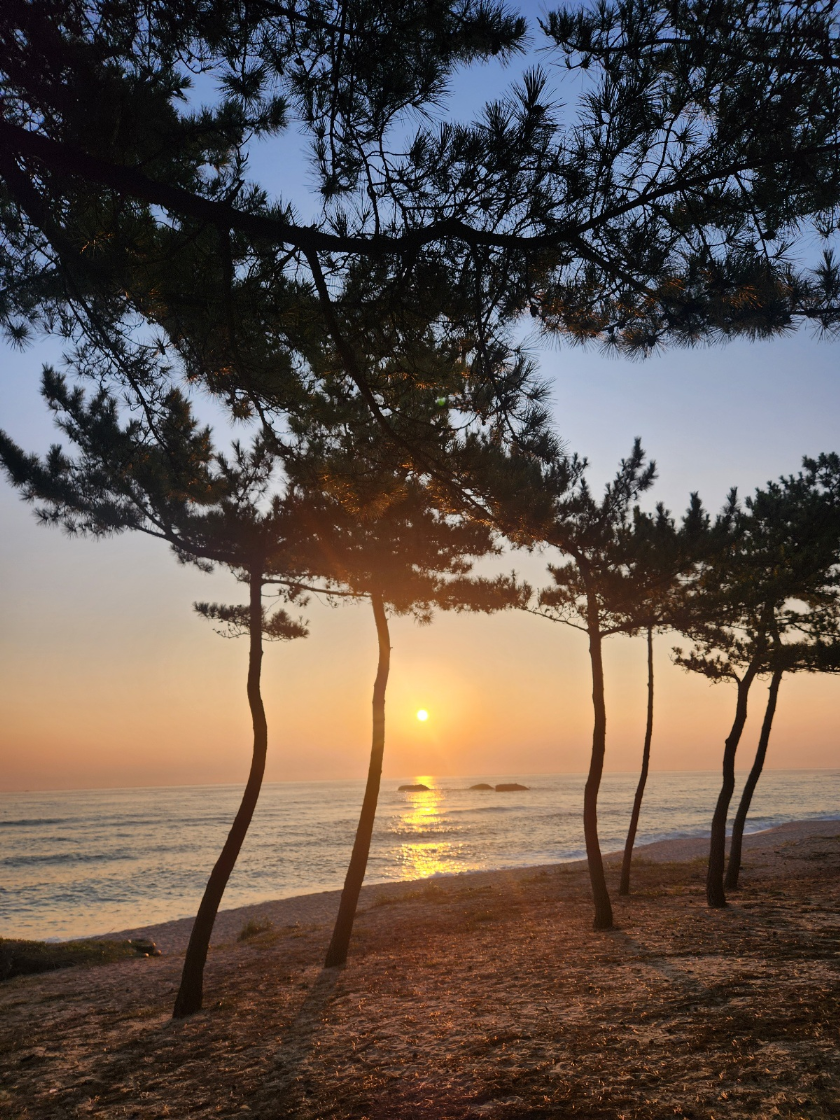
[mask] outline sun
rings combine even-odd
[[[424,722],[428,720],[428,712],[424,709],[419,709],[416,714],[417,718],[420,722]]]

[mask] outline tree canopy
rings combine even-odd
[[[417,455],[423,426],[394,424],[408,385],[422,389],[429,381],[403,360],[388,368],[395,338],[426,332],[452,346],[461,393],[436,385],[451,410],[484,419],[492,399],[517,440],[510,398],[529,393],[530,382],[499,376],[500,365],[520,371],[506,324],[529,312],[545,331],[643,353],[665,341],[689,343],[745,332],[752,337],[787,330],[802,316],[834,330],[840,277],[831,254],[840,190],[838,38],[833,4],[747,4],[740,0],[643,5],[623,3],[551,11],[535,32],[549,53],[471,121],[433,123],[427,115],[445,110],[448,84],[458,67],[498,56],[511,61],[526,43],[526,22],[507,5],[461,0],[394,6],[362,0],[274,3],[83,4],[73,0],[5,5],[0,20],[0,80],[3,84],[0,315],[12,340],[23,341],[33,322],[73,332],[93,314],[111,335],[141,322],[184,368],[241,411],[288,410],[329,372],[317,356],[326,336],[349,382],[390,437]],[[257,144],[270,146],[279,164],[302,137],[315,175],[314,219],[300,217],[275,184],[255,180],[249,160]],[[799,252],[814,233],[825,240],[822,264]],[[561,111],[553,91],[574,70],[570,104]],[[390,321],[389,351],[379,350],[376,327]]]

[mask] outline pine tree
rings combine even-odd
[[[204,967],[215,917],[253,815],[263,779],[267,750],[267,724],[260,688],[263,640],[289,640],[306,636],[307,628],[283,609],[265,610],[262,593],[264,584],[281,573],[289,575],[300,531],[297,496],[270,492],[277,457],[260,438],[248,450],[236,443],[232,459],[214,450],[209,429],[199,427],[184,396],[169,388],[157,400],[145,395],[130,402],[134,407],[124,420],[118,400],[104,388],[89,398],[48,367],[44,370],[43,391],[48,404],[77,452],[71,459],[56,445],[44,459],[26,454],[4,433],[0,432],[0,457],[9,477],[25,499],[41,503],[37,512],[42,521],[64,527],[68,532],[105,536],[133,529],[167,542],[181,562],[193,563],[206,570],[218,563],[228,568],[249,588],[247,606],[196,605],[200,613],[225,625],[230,632],[249,635],[247,694],[253,725],[252,764],[237,814],[207,883],[191,933],[173,1014],[176,1019],[194,1013],[202,1007]],[[286,601],[300,598],[290,589]]]
[[[768,660],[770,678],[766,705],[755,756],[744,786],[733,821],[724,885],[725,892],[739,889],[744,829],[753,797],[764,767],[781,683],[784,674],[794,672],[840,672],[840,642],[836,640],[830,642],[808,643],[773,642]]]
[[[447,513],[438,507],[433,490],[399,464],[393,453],[385,454],[373,436],[370,419],[360,411],[355,428],[310,427],[300,445],[289,452],[289,470],[300,486],[306,527],[305,556],[298,561],[302,570],[310,562],[313,577],[320,577],[327,593],[369,600],[377,633],[378,661],[372,700],[372,745],[363,803],[325,967],[336,967],[346,963],[358,901],[367,866],[379,794],[385,744],[385,703],[391,656],[389,615],[408,615],[421,624],[429,624],[436,609],[489,612],[521,605],[531,596],[530,588],[511,577],[486,578],[471,575],[472,560],[498,552],[495,535],[478,521]]]
[[[804,594],[804,598],[778,609],[767,659],[767,671],[770,676],[767,701],[754,760],[744,786],[734,818],[724,888],[729,891],[738,889],[744,828],[754,794],[765,763],[781,682],[785,674],[801,672],[840,672],[840,521],[840,505],[836,501],[840,473],[835,462],[833,471],[829,466],[832,457],[823,455],[820,459],[823,469],[818,473],[817,461],[805,459],[805,471],[797,479],[789,478],[769,485],[767,493],[759,490],[751,502],[751,508],[758,509],[767,502],[791,499],[809,503],[817,490],[822,513],[818,508],[809,515],[817,521],[816,530],[826,538],[810,551],[823,552],[826,564],[822,580],[818,576]]]
[[[414,126],[409,117],[445,106],[446,81],[458,66],[522,50],[526,22],[504,5],[466,0],[384,5],[366,0],[283,5],[95,3],[83,9],[73,0],[6,5],[0,18],[0,79],[3,83],[0,314],[11,338],[21,343],[33,323],[73,331],[79,315],[95,312],[104,328],[140,323],[162,331],[172,352],[236,409],[287,407],[310,386],[309,343],[325,334],[388,441],[407,379],[372,386],[369,341],[353,328],[353,311],[372,323],[394,314],[404,323],[417,317],[472,356],[474,390],[460,404],[505,397],[481,359],[486,340],[505,336],[504,323],[530,311],[546,330],[644,353],[660,343],[779,333],[804,318],[835,329],[840,277],[829,248],[840,191],[840,54],[832,5],[683,1],[642,5],[620,2],[551,12],[540,27],[556,61],[585,74],[574,107],[561,117],[542,71],[530,71],[470,123]],[[256,141],[275,144],[281,166],[292,113],[302,126],[317,173],[316,218],[307,222],[249,178],[248,149]],[[199,111],[188,102],[191,67],[219,83],[216,101]],[[828,243],[828,256],[813,269],[799,265],[797,251],[814,232]],[[418,425],[400,438],[424,464]],[[262,325],[244,344],[237,335],[240,322]]]
[[[236,5],[138,5],[119,0],[90,18],[71,0],[46,0],[0,16],[4,89],[1,213],[7,237],[0,264],[9,280],[0,313],[14,340],[24,341],[28,320],[75,335],[83,329],[105,347],[132,329],[152,327],[177,364],[226,400],[235,413],[284,414],[330,371],[319,364],[323,337],[329,337],[342,365],[338,380],[353,382],[389,439],[400,440],[387,418],[412,369],[409,359],[382,406],[374,355],[387,363],[399,358],[393,349],[375,354],[372,332],[400,308],[404,333],[413,334],[420,323],[457,336],[459,354],[488,345],[488,330],[466,305],[475,302],[475,283],[464,284],[437,250],[408,270],[379,259],[351,257],[347,268],[320,252],[332,244],[327,228],[347,226],[334,207],[362,174],[359,164],[412,111],[436,104],[454,67],[474,59],[517,51],[525,23],[498,4],[468,0],[391,6],[362,2],[252,10]],[[258,232],[296,219],[287,205],[271,203],[262,189],[246,182],[247,145],[282,132],[292,103],[308,131],[317,160],[331,162],[323,178],[323,228],[290,253]],[[83,163],[91,152],[100,167],[112,160],[133,179],[168,183],[168,197],[198,200],[199,209],[170,220],[147,193],[127,198],[87,177]],[[59,145],[71,162],[33,179],[14,138]],[[190,65],[218,79],[222,91],[214,107],[193,112],[184,102]],[[250,232],[209,221],[207,206],[250,214]],[[36,118],[59,126],[37,138],[28,127]],[[464,346],[461,322],[466,314],[477,343]],[[74,111],[82,102],[98,111]],[[371,309],[361,322],[362,300]]]
[[[652,623],[646,627],[647,694],[645,731],[641,765],[633,803],[623,855],[619,888],[619,895],[626,896],[630,894],[632,859],[644,795],[649,772],[654,720],[654,671],[653,648],[654,627]]]
[[[735,781],[734,766],[736,753],[746,721],[750,689],[756,678],[778,667],[784,635],[795,626],[799,613],[791,609],[796,600],[820,605],[833,602],[839,527],[836,498],[809,474],[770,483],[748,500],[746,509],[736,508],[734,491],[730,499],[733,537],[729,545],[700,567],[696,580],[684,587],[684,599],[676,616],[675,627],[692,639],[693,647],[688,653],[675,649],[675,661],[686,669],[701,673],[713,682],[734,680],[737,690],[735,714],[724,748],[722,785],[712,822],[706,896],[710,907],[725,907],[724,877],[727,816]],[[773,708],[765,727],[768,738]]]
[[[595,908],[595,929],[612,927],[612,909],[605,878],[597,828],[597,804],[606,748],[606,710],[602,650],[603,639],[615,633],[635,634],[661,624],[668,593],[680,573],[690,570],[698,540],[706,532],[706,518],[695,495],[679,532],[662,506],[652,517],[634,507],[638,497],[653,484],[656,464],[647,460],[638,438],[630,456],[623,461],[600,501],[593,496],[581,471],[568,494],[556,502],[552,520],[540,527],[538,540],[552,545],[571,558],[563,564],[548,566],[555,585],[540,592],[537,611],[587,633],[592,674],[594,719],[592,752],[584,797],[584,829],[588,864]],[[649,706],[649,726],[653,713]],[[636,800],[640,808],[641,791]]]
[[[647,684],[646,721],[641,764],[623,855],[619,887],[619,895],[629,895],[633,852],[649,770],[654,718],[654,666],[653,657],[654,633],[669,629],[673,599],[683,581],[690,576],[696,563],[714,546],[710,523],[697,494],[692,494],[689,507],[679,528],[662,505],[658,505],[655,517],[634,511],[634,530],[629,542],[631,549],[631,570],[643,579],[639,595],[626,610],[626,632],[642,631],[646,636]]]

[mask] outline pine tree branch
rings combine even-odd
[[[559,225],[549,232],[531,234],[505,233],[476,228],[458,218],[446,218],[394,235],[377,233],[368,235],[328,233],[313,226],[301,226],[264,214],[250,214],[224,202],[209,199],[188,190],[151,179],[135,169],[103,160],[0,118],[0,146],[38,161],[55,172],[77,176],[154,205],[185,215],[205,224],[238,231],[265,242],[292,246],[308,255],[327,252],[375,257],[415,252],[430,244],[451,239],[474,247],[497,248],[525,252],[571,246],[582,255],[621,276],[620,269],[583,240],[584,235],[620,217],[675,193],[698,189],[738,174],[799,160],[840,152],[840,143],[817,145],[784,155],[773,155],[760,160],[738,161],[697,174],[677,178],[601,212],[586,222]]]

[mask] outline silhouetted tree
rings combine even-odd
[[[612,927],[612,909],[605,880],[597,827],[597,804],[606,748],[606,711],[602,651],[603,638],[616,633],[636,633],[658,623],[660,607],[678,573],[691,567],[692,558],[684,543],[705,530],[706,518],[695,495],[679,534],[666,511],[660,506],[653,517],[633,508],[637,498],[653,484],[656,464],[648,461],[637,438],[631,456],[623,461],[600,501],[593,496],[581,472],[567,495],[556,500],[552,521],[541,526],[539,540],[552,545],[571,558],[563,564],[549,566],[555,585],[540,592],[537,611],[587,633],[593,685],[594,721],[592,751],[584,798],[584,829],[588,864],[595,907],[595,929]]]
[[[775,641],[767,658],[770,675],[767,701],[754,760],[744,786],[733,821],[724,886],[725,891],[734,891],[739,887],[744,829],[754,793],[763,770],[777,704],[779,688],[784,674],[794,672],[840,672],[840,642],[824,643],[783,643]]]
[[[241,235],[253,243],[301,254],[412,255],[451,243],[497,250],[515,271],[554,281],[552,294],[578,295],[546,314],[589,317],[601,300],[581,297],[586,275],[601,289],[632,297],[622,318],[627,326],[649,293],[670,309],[681,305],[679,280],[689,274],[695,282],[682,301],[702,316],[705,296],[761,261],[768,279],[781,258],[778,247],[805,216],[815,221],[836,202],[838,39],[831,6],[723,3],[606,3],[593,10],[562,7],[549,13],[540,26],[567,66],[587,71],[574,130],[565,137],[536,73],[472,124],[405,131],[405,116],[442,102],[448,77],[460,65],[522,50],[526,21],[503,5],[459,0],[385,8],[368,0],[243,9],[234,3],[143,6],[132,0],[93,5],[96,18],[86,19],[71,0],[43,1],[6,9],[0,27],[6,107],[2,130],[5,149],[27,181],[45,196],[89,206],[92,184],[104,212],[91,216],[139,242],[154,205],[184,220]],[[282,137],[292,105],[310,143],[322,196],[329,204],[321,222],[301,224],[288,207],[273,207],[242,182],[249,142]],[[218,79],[217,102],[197,113],[183,109],[190,63]],[[717,291],[718,307],[737,317],[735,292]],[[716,253],[710,228],[727,230],[729,253]],[[113,196],[134,200],[127,213],[112,205]],[[703,265],[719,265],[720,273],[702,278]]]
[[[403,130],[405,114],[436,103],[458,64],[518,51],[526,25],[501,4],[458,0],[384,7],[380,3],[302,4],[273,11],[185,2],[163,8],[118,0],[116,6],[98,5],[93,23],[72,0],[46,0],[0,18],[0,71],[5,85],[0,213],[7,236],[0,264],[11,284],[1,287],[0,316],[19,343],[31,320],[72,335],[93,330],[97,344],[110,348],[133,327],[152,325],[173,360],[223,398],[237,416],[255,411],[283,427],[282,416],[334,371],[322,362],[323,338],[330,338],[339,361],[338,390],[350,383],[390,440],[406,443],[393,411],[407,384],[422,389],[430,371],[412,367],[413,346],[375,350],[376,325],[399,318],[404,339],[431,325],[439,341],[452,336],[460,366],[489,390],[500,370],[480,372],[493,331],[483,311],[476,320],[476,281],[463,280],[437,248],[407,270],[403,255],[395,269],[387,252],[330,258],[331,228],[350,230],[341,203],[360,186],[366,162],[389,131]],[[317,167],[324,167],[321,219],[291,252],[258,232],[298,221],[288,205],[271,203],[264,190],[246,182],[247,146],[283,132],[291,103],[312,144]],[[98,166],[121,165],[133,182],[166,183],[169,200],[192,198],[200,206],[169,221],[148,194],[123,196],[115,183],[105,188],[84,169],[91,154]],[[71,164],[32,176],[14,139],[58,112],[65,126],[39,138],[69,154]],[[214,105],[193,112],[185,100],[192,65],[220,81]],[[249,231],[215,223],[214,211],[250,214]],[[386,205],[377,174],[364,189],[365,207]],[[428,464],[427,429],[414,426],[415,455]],[[452,394],[438,376],[429,387],[434,398]],[[474,395],[462,376],[456,379],[457,400]],[[378,210],[374,223],[382,234],[392,221]],[[74,107],[79,96],[98,109],[77,114]],[[95,263],[85,249],[96,243],[102,252]]]
[[[677,663],[714,681],[733,680],[737,687],[736,707],[732,727],[724,745],[722,786],[713,815],[707,881],[707,901],[712,908],[726,906],[724,878],[727,815],[735,782],[734,765],[737,748],[746,722],[750,689],[756,677],[773,669],[773,650],[791,624],[790,607],[795,600],[817,603],[833,598],[833,569],[837,553],[836,505],[831,495],[811,477],[801,475],[770,484],[747,501],[745,509],[735,509],[735,494],[730,497],[733,520],[733,540],[700,568],[696,581],[686,587],[677,628],[693,640],[693,649],[687,654],[675,649]]]
[[[507,413],[516,381],[499,385],[483,356],[487,340],[505,336],[499,325],[528,310],[550,331],[643,352],[660,342],[774,334],[802,316],[836,327],[840,274],[830,255],[813,271],[798,265],[797,248],[813,233],[830,238],[840,191],[838,35],[832,5],[755,5],[742,0],[618,3],[553,10],[540,24],[555,58],[584,73],[575,108],[560,117],[541,71],[531,71],[470,123],[408,124],[444,101],[447,80],[461,64],[514,56],[525,43],[526,22],[505,5],[469,0],[384,5],[366,0],[296,0],[290,5],[101,0],[82,8],[75,0],[4,5],[0,19],[0,79],[3,84],[0,315],[14,341],[23,341],[33,322],[74,332],[80,313],[95,312],[112,336],[138,321],[158,328],[170,351],[236,410],[287,408],[312,385],[311,342],[326,334],[383,435],[414,456],[416,466],[446,474],[446,456],[424,446],[424,428],[394,426],[407,385],[419,392],[430,386],[410,365],[393,378],[373,364],[366,324],[393,316],[404,325],[420,319],[469,357],[470,377],[449,405],[469,413],[491,399]],[[271,167],[283,166],[283,137],[297,151],[300,133],[287,127],[293,113],[315,167],[318,208],[304,220],[248,177],[249,146],[268,141],[279,149]],[[188,101],[191,70],[217,82],[217,99],[199,111]]]
[[[755,757],[744,786],[734,818],[724,885],[725,890],[738,890],[744,829],[754,793],[764,766],[781,683],[785,674],[800,672],[840,672],[840,501],[840,460],[835,456],[822,455],[819,460],[805,459],[803,475],[769,485],[769,495],[759,491],[753,502],[775,501],[782,495],[807,501],[813,497],[812,490],[818,489],[823,510],[814,512],[826,537],[821,549],[827,563],[822,583],[817,582],[805,593],[806,597],[779,610],[767,661],[767,670],[770,675],[767,700]]]
[[[419,623],[430,622],[435,609],[491,611],[522,604],[532,593],[512,577],[485,578],[470,575],[473,560],[499,551],[493,533],[477,521],[445,513],[436,505],[434,492],[378,445],[368,417],[362,412],[355,428],[309,430],[301,446],[290,454],[292,477],[305,480],[303,508],[308,533],[306,547],[314,555],[312,573],[325,581],[326,590],[370,600],[377,634],[378,662],[372,697],[372,744],[364,798],[335,925],[324,967],[340,966],[346,962],[357,907],[368,861],[380,787],[385,741],[385,703],[391,651],[388,615],[410,615]]]
[[[624,599],[626,573],[623,556],[616,556],[616,535],[627,527],[633,504],[641,493],[651,486],[655,478],[655,463],[645,463],[645,455],[638,438],[629,459],[623,460],[613,481],[607,485],[603,499],[599,502],[593,497],[584,477],[562,504],[562,513],[556,524],[556,537],[551,542],[573,558],[564,564],[549,567],[556,586],[540,592],[538,606],[541,612],[586,632],[589,642],[594,718],[591,758],[584,794],[583,822],[588,865],[595,909],[594,924],[596,929],[612,928],[613,922],[612,909],[604,873],[597,826],[597,803],[606,747],[606,712],[602,652],[603,631],[612,629],[605,616],[609,611],[608,601],[616,596]]]
[[[263,640],[287,640],[306,636],[307,628],[281,608],[266,612],[262,598],[263,584],[290,568],[292,548],[301,534],[295,495],[272,492],[276,456],[261,439],[248,450],[235,443],[232,460],[214,450],[208,428],[199,428],[183,395],[171,389],[155,400],[133,400],[134,410],[124,422],[118,401],[104,388],[87,400],[81,389],[70,389],[64,378],[45,368],[42,391],[60,426],[78,452],[72,459],[55,445],[44,459],[26,454],[4,433],[0,433],[0,458],[10,479],[27,500],[42,503],[37,513],[42,521],[62,526],[69,532],[105,536],[132,529],[168,542],[180,560],[206,569],[218,562],[230,568],[249,589],[247,606],[196,605],[200,613],[224,624],[230,632],[249,635],[247,694],[253,725],[253,750],[249,775],[237,814],[209,878],[192,929],[173,1015],[179,1019],[202,1007],[204,967],[216,914],[250,824],[263,780],[267,749],[267,725],[260,687]]]
[[[645,732],[641,765],[623,854],[619,888],[619,895],[629,895],[633,852],[649,770],[654,716],[654,677],[653,644],[654,633],[669,628],[673,597],[678,594],[681,581],[689,577],[696,563],[714,547],[720,527],[715,527],[718,532],[711,532],[709,520],[695,494],[679,529],[662,506],[658,506],[655,518],[634,513],[634,533],[629,542],[632,548],[631,571],[643,574],[642,594],[632,603],[626,619],[629,633],[636,629],[644,631],[646,638],[647,666],[647,695]]]

